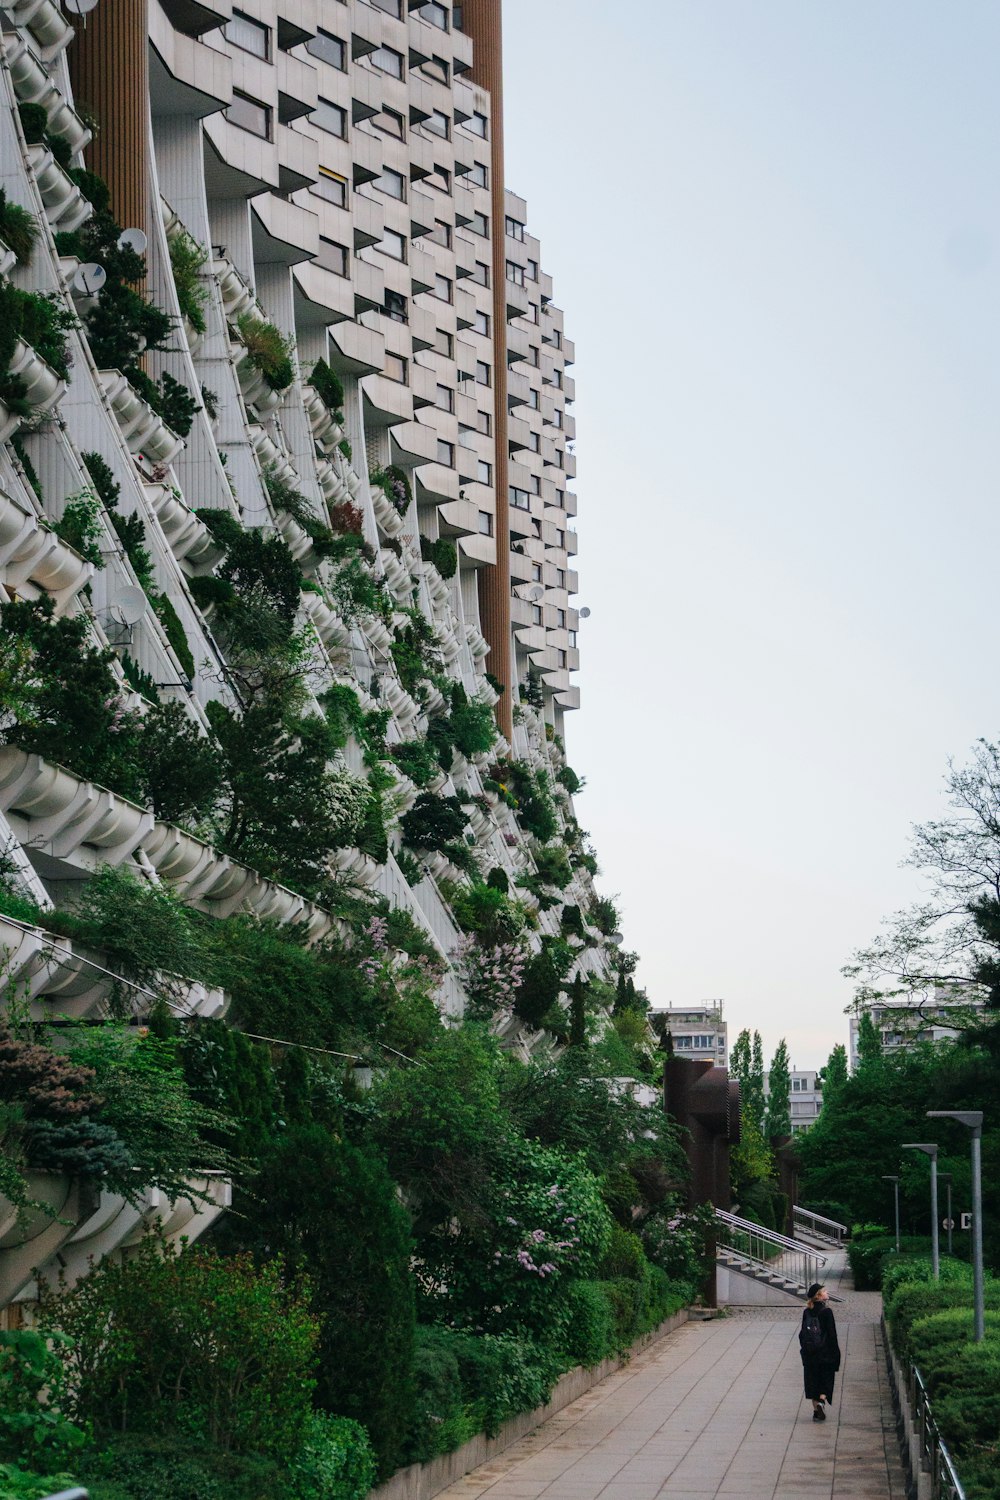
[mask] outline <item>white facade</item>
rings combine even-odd
[[[984,1002],[968,996],[952,996],[943,990],[939,990],[921,1006],[907,1000],[889,1000],[870,1007],[868,1011],[878,1030],[883,1050],[890,1053],[920,1042],[937,1043],[954,1040],[961,1034],[962,1026],[984,1010]],[[858,1042],[860,1017],[853,1014],[850,1018],[849,1051],[850,1070],[855,1071],[859,1063]]]

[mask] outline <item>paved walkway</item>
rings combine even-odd
[[[843,1357],[833,1406],[824,1425],[812,1422],[812,1405],[804,1399],[797,1336],[802,1309],[795,1306],[750,1308],[705,1322],[690,1322],[654,1345],[501,1455],[442,1492],[438,1500],[619,1500],[707,1500],[715,1496],[739,1500],[906,1500],[879,1332],[880,1297],[845,1288],[842,1252],[828,1265],[828,1288],[843,1301],[834,1305]]]

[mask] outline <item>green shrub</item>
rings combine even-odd
[[[66,1341],[62,1339],[47,1340],[35,1330],[21,1329],[14,1331],[0,1331],[0,1448],[5,1458],[39,1468],[58,1464],[85,1446],[88,1434],[65,1417],[61,1409],[66,1395],[66,1368],[60,1355]]]
[[[885,1308],[893,1345],[901,1361],[905,1364],[913,1358],[910,1331],[915,1321],[937,1312],[970,1305],[970,1284],[961,1280],[935,1282],[929,1279],[922,1281],[904,1281],[896,1285],[890,1296],[886,1295]],[[1000,1283],[988,1279],[984,1288],[985,1307],[1000,1311]]]
[[[291,357],[294,349],[294,339],[290,336],[285,338],[274,324],[266,321],[253,312],[246,311],[237,318],[237,330],[252,362],[272,390],[284,391],[294,380],[294,368]]]
[[[440,537],[433,540],[422,534],[420,538],[421,555],[424,560],[432,563],[445,581],[449,580],[455,575],[458,565],[458,553],[456,544],[448,538]]]
[[[169,643],[178,659],[182,672],[192,682],[196,674],[195,662],[181,621],[170,599],[164,594],[158,593],[152,603],[163,627]]]
[[[134,1429],[164,1434],[176,1433],[239,1453],[258,1452],[280,1459],[296,1448],[308,1427],[318,1325],[307,1309],[304,1291],[286,1287],[280,1257],[256,1267],[248,1255],[224,1259],[192,1247],[181,1252],[151,1238],[135,1248],[126,1263],[100,1262],[68,1292],[44,1290],[40,1310],[41,1329],[68,1334],[73,1341],[68,1376],[70,1410],[78,1421],[91,1422],[99,1433]]]
[[[101,507],[99,500],[87,490],[67,499],[61,518],[53,528],[59,536],[97,569],[105,567],[100,547],[104,534],[100,521]]]
[[[458,797],[446,797],[430,792],[422,792],[400,822],[404,842],[412,848],[449,853],[452,845],[463,836],[467,820]]]
[[[169,241],[168,250],[180,309],[197,333],[204,334],[206,330],[204,311],[208,298],[208,289],[200,275],[208,258],[208,251],[185,230],[173,233]]]
[[[39,231],[38,224],[35,216],[19,204],[11,202],[7,197],[4,189],[0,188],[0,237],[16,257],[18,264],[22,266],[29,266]]]
[[[260,1500],[265,1497],[289,1494],[287,1473],[278,1461],[256,1454],[239,1454],[220,1450],[201,1441],[195,1445],[189,1436],[166,1436],[145,1432],[102,1436],[101,1447],[78,1466],[77,1478],[86,1484],[91,1500],[176,1500],[180,1495],[186,1500]]]
[[[474,1435],[477,1429],[473,1416],[466,1411],[464,1390],[454,1344],[464,1336],[449,1328],[438,1326],[417,1328],[414,1356],[415,1399],[413,1424],[407,1438],[406,1463],[425,1463],[440,1454],[453,1451]]]
[[[376,1464],[366,1430],[361,1424],[350,1419],[314,1413],[301,1443],[290,1462],[293,1500],[365,1500],[376,1479]]]
[[[638,1235],[615,1222],[599,1268],[599,1274],[602,1280],[629,1279],[642,1282],[647,1278],[648,1262]]]
[[[567,1295],[570,1311],[564,1343],[564,1352],[575,1363],[591,1367],[612,1355],[616,1348],[615,1321],[611,1304],[603,1284],[596,1281],[577,1280],[569,1289]]]
[[[45,1476],[22,1469],[14,1464],[0,1463],[0,1500],[45,1500],[54,1493],[68,1489],[75,1484],[74,1477],[69,1472]],[[92,1500],[101,1500],[100,1496],[95,1495]]]
[[[884,1258],[895,1254],[896,1237],[883,1230],[880,1235],[853,1233],[848,1248],[848,1253],[855,1289],[867,1291],[880,1289],[882,1285],[882,1269]],[[901,1250],[906,1256],[924,1254],[929,1250],[930,1242],[926,1237],[902,1237]]]
[[[345,395],[343,385],[338,375],[333,371],[325,360],[320,359],[315,362],[310,373],[309,382],[339,424],[343,424],[343,411]]]

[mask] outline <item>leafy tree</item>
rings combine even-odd
[[[765,1134],[765,1116],[764,1069],[762,1043],[760,1032],[754,1031],[752,1040],[751,1063],[747,1081],[747,1104],[761,1134]]]
[[[870,1069],[881,1061],[883,1054],[881,1038],[879,1031],[870,1012],[866,1010],[861,1013],[858,1030],[858,1069]]]
[[[790,1108],[790,1077],[788,1053],[786,1042],[783,1037],[778,1044],[772,1061],[768,1079],[769,1084],[765,1134],[770,1141],[789,1135],[791,1131]]]
[[[571,998],[570,1045],[577,1047],[585,1047],[587,1043],[585,988],[582,976],[578,973],[573,982]]]
[[[848,1079],[848,1063],[846,1047],[842,1044],[837,1044],[833,1049],[824,1068],[817,1076],[817,1082],[822,1092],[824,1108],[838,1096]]]

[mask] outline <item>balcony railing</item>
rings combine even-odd
[[[795,1226],[804,1232],[834,1243],[839,1247],[847,1236],[848,1226],[796,1205],[793,1209],[793,1219]]]
[[[821,1271],[827,1260],[824,1254],[785,1236],[722,1210],[716,1209],[716,1235],[719,1248],[729,1250],[752,1268],[761,1271],[775,1271],[783,1281],[797,1284],[804,1290],[821,1278]]]

